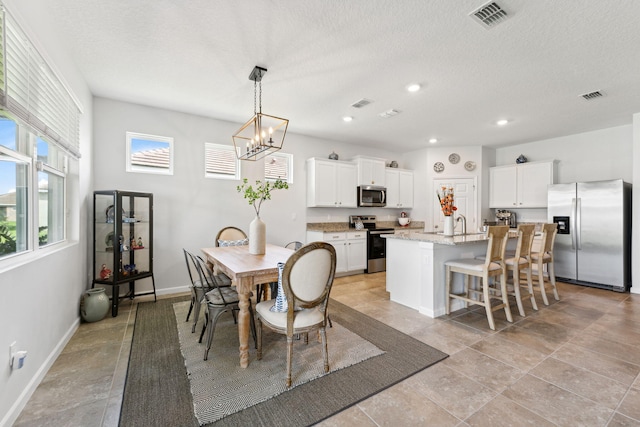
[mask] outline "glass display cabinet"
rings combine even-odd
[[[112,287],[111,307],[113,317],[117,316],[119,300],[126,298],[132,299],[137,296],[152,295],[156,301],[156,293],[153,272],[153,194],[114,190],[94,192],[93,209],[94,214],[93,227],[93,275],[92,288],[98,285],[107,285]],[[120,286],[128,284],[128,289],[124,295],[120,295]],[[136,282],[143,281],[138,288],[136,291]]]

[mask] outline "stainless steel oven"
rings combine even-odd
[[[366,273],[372,273],[386,271],[386,239],[382,236],[385,234],[392,234],[396,231],[392,228],[376,228],[376,216],[350,216],[350,227],[359,227],[367,229],[367,266]]]

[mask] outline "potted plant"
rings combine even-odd
[[[251,222],[249,232],[249,252],[252,254],[264,254],[266,246],[266,226],[260,217],[260,211],[263,201],[271,199],[271,191],[279,189],[288,189],[288,183],[279,179],[275,181],[264,181],[256,180],[255,187],[247,182],[249,181],[245,178],[242,184],[237,186],[237,191],[243,194],[243,196],[254,208],[256,215],[255,219]]]

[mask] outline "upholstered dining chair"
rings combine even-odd
[[[207,337],[206,346],[204,354],[204,360],[208,360],[208,354],[212,344],[217,321],[221,314],[227,311],[239,310],[239,296],[236,290],[230,287],[225,287],[221,286],[217,277],[213,275],[212,271],[203,259],[198,256],[191,255],[194,263],[197,267],[198,274],[202,282],[208,282],[213,284],[212,289],[204,295],[204,299],[207,305],[207,311],[205,314],[205,322],[198,342],[202,342],[205,331],[207,331]],[[254,316],[252,310],[251,303],[249,300],[249,307],[251,330],[255,343],[256,339]]]
[[[202,282],[198,273],[196,265],[193,260],[193,255],[183,248],[184,255],[187,269],[191,283],[190,289],[191,293],[191,300],[186,319],[187,323],[193,310],[194,317],[192,329],[192,333],[195,332],[200,313],[201,303],[206,293],[212,289],[213,284],[206,282]],[[218,282],[220,286],[227,287],[231,285],[231,281],[229,280],[225,281],[223,277],[218,277]]]
[[[504,257],[508,236],[509,226],[489,226],[488,231],[488,245],[485,259],[456,259],[445,262],[446,274],[446,283],[445,304],[446,314],[450,314],[450,308],[451,298],[464,300],[465,306],[469,303],[484,306],[490,328],[495,331],[495,324],[492,312],[503,308],[508,321],[513,322],[509,304],[506,285],[506,270],[504,262]],[[460,273],[465,275],[463,293],[451,293],[453,273]],[[496,291],[490,287],[489,279],[500,275],[500,289]],[[479,288],[473,290],[470,286],[470,277],[478,277],[482,279]],[[500,303],[493,305],[491,301],[496,298],[501,299]]]
[[[557,223],[549,223],[543,225],[542,236],[539,251],[531,253],[532,264],[537,267],[538,285],[544,304],[549,306],[549,301],[546,294],[545,287],[545,275],[548,280],[553,292],[555,300],[559,300],[559,296],[556,285],[554,263],[553,249],[557,232]],[[545,272],[545,265],[547,271]]]
[[[257,329],[257,358],[262,359],[262,330],[264,326],[278,333],[286,335],[287,343],[287,363],[286,384],[287,388],[291,387],[292,379],[292,363],[294,334],[305,334],[307,344],[309,331],[318,330],[320,334],[324,364],[324,371],[329,373],[329,367],[326,332],[327,318],[327,308],[330,292],[334,279],[336,264],[336,253],[333,246],[324,242],[314,242],[303,246],[288,259],[284,267],[282,278],[282,286],[288,302],[288,308],[286,312],[270,311],[274,303],[272,300],[260,302],[256,307]]]
[[[228,226],[221,229],[217,234],[215,240],[215,247],[223,246],[236,245],[244,245],[248,244],[247,236],[245,232],[237,227],[232,226]]]
[[[534,294],[532,280],[532,274],[531,249],[535,233],[535,224],[519,224],[517,228],[518,236],[515,253],[511,256],[508,254],[505,258],[505,265],[507,273],[512,272],[513,286],[513,292],[508,294],[515,297],[520,315],[524,317],[525,313],[523,303],[524,300],[530,299],[533,310],[538,310]],[[523,272],[526,274],[527,281],[526,286],[526,293],[523,295],[521,285],[523,289],[525,284],[521,284],[520,277]]]

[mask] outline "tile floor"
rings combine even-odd
[[[390,301],[386,291],[384,273],[337,278],[332,292],[333,298],[449,354],[449,358],[366,400],[321,423],[324,427],[341,426],[432,425],[443,426],[640,426],[640,295],[626,294],[564,284],[559,285],[561,300],[545,307],[538,296],[539,311],[535,312],[525,303],[528,316],[523,318],[513,309],[514,324],[507,323],[503,312],[496,312],[497,332],[489,330],[483,310],[461,310],[446,317],[431,319]],[[36,391],[16,422],[16,426],[62,425],[67,426],[117,426],[136,305],[123,303],[118,317],[91,324],[82,324]]]

